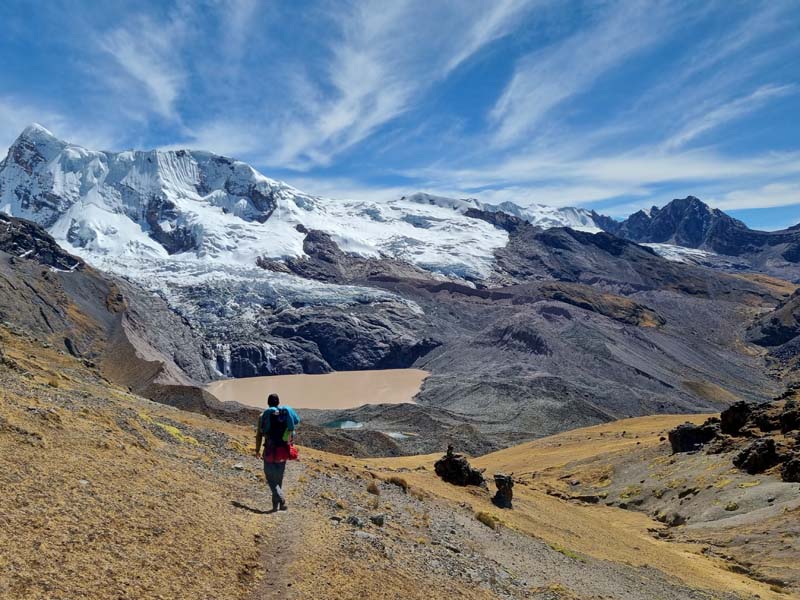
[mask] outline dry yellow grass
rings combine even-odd
[[[478,511],[475,516],[477,520],[493,530],[498,528],[500,524],[500,519],[496,516],[492,514],[485,511]]]
[[[407,493],[409,489],[409,484],[407,480],[401,477],[397,476],[389,476],[385,481],[390,484],[400,487],[403,491]]]
[[[745,273],[741,274],[734,274],[733,276],[757,283],[767,288],[773,293],[777,295],[784,295],[789,296],[796,290],[798,286],[791,282],[764,274],[756,273]]]
[[[559,468],[576,461],[657,444],[661,435],[682,422],[702,423],[710,415],[666,415],[630,419],[567,432],[490,454],[473,460],[474,465],[491,473],[500,471],[513,474],[526,482],[514,487],[514,510],[503,512],[503,525],[542,539],[554,547],[568,548],[570,552],[634,566],[651,566],[679,579],[693,587],[749,595],[758,593],[762,599],[777,599],[787,597],[770,590],[769,586],[728,570],[725,562],[703,555],[701,546],[656,540],[648,530],[660,526],[643,514],[600,505],[584,505],[569,502],[546,494],[547,485],[561,474]],[[404,476],[411,486],[452,502],[469,504],[476,513],[491,508],[488,493],[477,494],[469,489],[446,484],[437,478],[429,468],[423,471],[412,470],[421,464],[430,467],[440,454],[423,456],[359,461],[374,469],[410,469]]]
[[[243,429],[155,405],[112,387],[61,379],[57,390],[34,374],[20,390],[0,389],[0,598],[50,599],[55,598],[240,598],[261,574],[254,538],[264,527],[254,514],[232,507],[231,496],[247,497],[254,489],[250,478],[228,476],[229,465],[216,470],[208,467],[220,458],[215,451],[167,422],[213,429],[235,437],[244,434]],[[3,344],[7,357],[32,372],[44,365],[64,372],[76,368],[75,360],[54,351],[37,350],[36,356],[7,336]],[[63,406],[50,400],[56,393],[76,403]],[[148,419],[163,431],[163,439],[153,434]],[[131,435],[123,435],[123,428],[137,432],[138,443]]]
[[[712,402],[732,404],[741,399],[740,398],[722,387],[711,382],[690,380],[686,380],[682,383],[688,390],[697,396]]]

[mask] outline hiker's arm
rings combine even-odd
[[[261,430],[260,421],[259,421],[256,436],[256,444],[255,453],[257,457],[259,457],[262,443],[263,435]]]

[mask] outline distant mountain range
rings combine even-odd
[[[0,285],[0,316],[19,322],[33,314],[27,307],[47,300],[36,330],[59,343],[75,338],[76,315],[58,306],[59,294],[82,310],[100,311],[117,337],[120,324],[100,309],[107,290],[117,286],[127,303],[124,332],[150,364],[161,364],[158,385],[204,383],[214,378],[417,366],[431,371],[416,404],[385,409],[367,408],[327,417],[365,422],[366,429],[416,431],[422,435],[389,444],[404,452],[433,451],[449,436],[469,443],[477,451],[568,428],[631,415],[713,409],[735,398],[768,400],[778,384],[766,373],[761,353],[746,347],[752,318],[787,303],[793,287],[762,278],[733,275],[728,271],[764,272],[796,278],[799,230],[758,232],[693,198],[673,201],[664,208],[641,211],[620,222],[584,209],[485,203],[418,193],[389,202],[335,201],[314,196],[264,176],[245,163],[203,151],[95,152],[58,139],[44,128],[32,125],[20,135],[0,165],[0,211],[25,220],[5,220],[9,235],[0,235],[0,255],[17,282],[41,264],[56,274],[56,283],[44,277],[40,296],[14,285]],[[80,299],[84,263],[113,277],[95,285],[104,290],[90,305]],[[78,346],[109,348],[82,330]]]
[[[333,201],[306,194],[283,183],[265,177],[244,163],[206,152],[186,151],[162,151],[94,152],[58,139],[42,127],[34,124],[23,131],[0,164],[0,211],[44,225],[61,244],[113,271],[135,276],[139,258],[195,263],[194,268],[253,266],[255,256],[281,259],[303,256],[303,237],[296,225],[327,232],[344,251],[366,257],[391,257],[443,275],[478,280],[490,272],[493,252],[507,242],[504,233],[464,216],[468,210],[506,213],[542,228],[563,227],[594,233],[605,231],[639,243],[666,244],[752,260],[757,268],[778,269],[800,262],[800,230],[793,228],[776,232],[760,232],[693,197],[674,200],[662,208],[638,211],[622,222],[583,208],[556,208],[544,205],[520,206],[510,202],[494,205],[471,199],[454,199],[419,192],[390,202]]]

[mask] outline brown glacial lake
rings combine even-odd
[[[367,404],[388,404],[413,403],[413,398],[419,390],[423,381],[430,373],[419,369],[393,369],[387,370],[353,371],[316,375],[283,375],[221,380],[210,384],[206,389],[221,401],[235,401],[245,405],[261,408],[266,407],[267,397],[270,393],[278,393],[282,402],[296,408],[321,409],[342,409],[353,408]]]

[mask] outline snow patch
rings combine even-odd
[[[678,262],[690,264],[696,264],[700,261],[708,260],[718,256],[717,254],[703,250],[669,244],[659,243],[643,243],[639,245],[648,247],[654,250],[660,256],[673,262]]]

